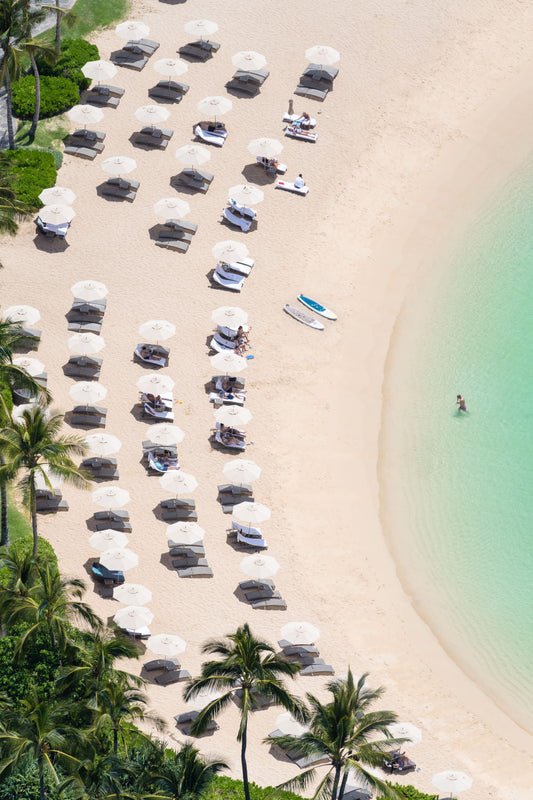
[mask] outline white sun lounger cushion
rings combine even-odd
[[[302,195],[306,195],[309,191],[309,186],[296,187],[294,183],[280,180],[276,182],[275,187],[276,188],[285,190]]]
[[[199,138],[208,143],[221,147],[224,145],[226,137],[216,133],[207,131],[199,126],[197,126],[194,130],[195,135]]]

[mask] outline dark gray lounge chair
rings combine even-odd
[[[179,669],[181,665],[177,658],[169,658],[167,659],[157,659],[147,662],[143,664],[143,668],[147,671],[151,671],[162,670],[171,671],[175,669]]]
[[[275,589],[275,585],[273,579],[265,579],[261,580],[252,579],[240,582],[238,587],[245,592],[249,590],[258,590],[266,588]]]
[[[106,133],[87,129],[78,129],[69,135],[77,139],[83,139],[89,142],[103,142],[106,137]]]
[[[141,129],[140,133],[143,135],[151,136],[157,139],[163,138],[169,140],[172,138],[174,131],[171,129],[150,126],[146,126]]]
[[[173,559],[172,562],[173,567],[177,569],[182,569],[190,567],[199,566],[208,566],[208,563],[206,559],[196,555],[188,556],[184,555],[177,559]]]
[[[181,171],[175,178],[176,182],[203,193],[207,192],[213,180],[214,175],[204,171],[189,168]]]
[[[116,66],[121,66],[139,71],[143,69],[148,62],[148,57],[140,53],[129,52],[124,49],[116,52],[111,55],[111,60]]]
[[[286,610],[287,606],[286,601],[281,598],[272,598],[263,600],[255,601],[251,603],[252,608],[257,609],[265,609]]]
[[[85,406],[81,405],[74,408],[72,413],[71,424],[76,425],[80,425],[92,427],[105,427],[106,421],[107,409],[102,407],[94,406]]]
[[[135,144],[147,146],[165,150],[169,142],[169,138],[158,136],[155,132],[158,129],[153,129],[155,133],[147,133],[145,128],[145,132],[137,132],[135,135]]]
[[[144,38],[137,40],[130,40],[123,46],[123,50],[136,53],[141,52],[145,55],[149,56],[153,55],[160,46],[160,45],[157,41]]]
[[[68,323],[68,330],[75,332],[88,332],[96,334],[100,334],[102,326],[102,322],[98,321],[84,320],[77,319],[75,320],[70,320]]]
[[[68,511],[69,507],[68,502],[62,498],[62,494],[60,490],[50,491],[52,490],[36,490],[36,511],[40,513],[51,512]]]
[[[130,181],[125,179],[117,178],[115,179],[110,179],[101,187],[101,193],[105,196],[110,196],[126,200],[129,202],[133,202],[136,197],[136,192],[140,182],[133,182],[138,185],[134,190],[130,185]]]
[[[331,665],[321,664],[312,664],[303,667],[300,671],[299,675],[334,675],[334,669]]]
[[[239,69],[233,74],[233,79],[240,80],[244,79],[250,82],[256,83],[257,85],[261,86],[269,76],[269,71],[261,69],[257,70],[243,70]]]
[[[192,724],[199,714],[199,711],[189,711],[184,713],[174,716],[177,725],[185,735],[191,735],[190,730]],[[201,735],[207,735],[211,734],[217,730],[219,730],[219,724],[213,720],[208,723],[205,732]]]
[[[91,314],[102,317],[105,312],[107,302],[105,298],[95,301],[87,301],[78,298],[74,298],[70,311],[73,312],[78,312],[82,314]]]
[[[69,145],[70,146],[65,147],[64,153],[91,160],[95,160],[94,159],[98,153],[96,150],[85,147]]]
[[[220,48],[220,44],[218,43],[207,40],[197,40],[199,41],[191,42],[179,48],[178,51],[181,57],[183,55],[203,61],[205,61],[213,56]]]
[[[312,99],[323,101],[326,97],[329,90],[326,88],[315,88],[301,84],[300,83],[294,91],[294,94]]]
[[[81,469],[91,474],[94,478],[117,479],[119,478],[119,473],[117,467],[117,458],[108,458],[92,457],[83,460],[80,466]]]
[[[246,599],[250,602],[254,602],[262,600],[276,599],[280,599],[282,594],[277,590],[270,590],[257,590],[246,593]]]
[[[86,96],[85,101],[89,104],[111,108],[117,108],[120,102],[120,98],[112,95],[108,92],[103,92],[90,91]]]
[[[258,94],[260,90],[258,83],[243,77],[239,79],[235,78],[225,84],[225,87],[229,90],[241,92],[252,96]]]
[[[186,253],[189,249],[190,243],[179,239],[163,238],[155,241],[156,246],[180,252]]]
[[[155,676],[155,681],[159,684],[164,686],[167,685],[182,681],[189,680],[191,677],[190,673],[186,670],[182,669],[175,669],[166,672],[160,675]]]
[[[205,558],[205,549],[202,542],[198,545],[193,545],[177,544],[173,543],[169,550],[169,556],[180,558],[194,559]]]
[[[170,220],[166,220],[164,227],[173,230],[183,233],[195,234],[198,228],[198,224],[181,220],[168,219]]]
[[[162,500],[160,504],[162,509],[185,510],[195,510],[195,500],[192,498],[170,498],[168,499]]]
[[[213,572],[211,568],[207,566],[198,566],[196,567],[191,567],[183,569],[178,569],[178,573],[181,578],[209,578],[213,577]]]
[[[42,334],[42,331],[38,329],[27,328],[23,327],[22,330],[23,338],[17,343],[16,350],[34,350],[38,349]]]
[[[219,494],[224,495],[228,494],[234,497],[241,495],[252,495],[252,486],[249,484],[224,484],[217,486]]]
[[[98,379],[100,376],[100,370],[102,363],[102,359],[93,358],[88,356],[71,356],[65,367],[65,374],[75,377],[85,378],[86,379]]]
[[[283,652],[284,655],[288,657],[296,657],[301,658],[306,657],[319,656],[319,651],[317,646],[313,644],[311,645],[292,645],[286,640],[280,640],[278,643]]]
[[[198,519],[197,511],[184,508],[169,508],[162,511],[162,519],[165,521],[193,521],[197,523]]]
[[[100,531],[108,529],[119,530],[125,532],[132,532],[132,526],[130,522],[122,520],[107,520],[109,521],[99,522],[96,525],[96,530]]]
[[[322,80],[333,81],[339,73],[339,69],[333,66],[310,63],[303,73],[303,75],[314,80]]]

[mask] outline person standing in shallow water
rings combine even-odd
[[[456,402],[459,406],[459,410],[462,411],[466,412],[466,403],[464,397],[458,393]]]

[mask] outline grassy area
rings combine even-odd
[[[72,10],[72,26],[65,18],[62,24],[62,36],[72,38],[80,37],[85,38],[94,30],[107,27],[126,18],[131,5],[129,0],[77,0]]]
[[[8,524],[10,541],[14,542],[24,536],[32,536],[32,529],[29,519],[20,511],[17,508],[12,497],[8,496]]]
[[[69,123],[65,115],[61,115],[48,119],[40,120],[37,127],[36,136],[33,142],[29,141],[28,135],[31,125],[30,121],[19,120],[17,131],[15,137],[16,146],[19,147],[30,145],[37,147],[60,149],[60,145],[70,129]]]

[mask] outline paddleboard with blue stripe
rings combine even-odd
[[[298,300],[304,305],[316,313],[330,320],[336,320],[337,316],[334,312],[317,302],[307,297],[302,294],[298,295]]]

